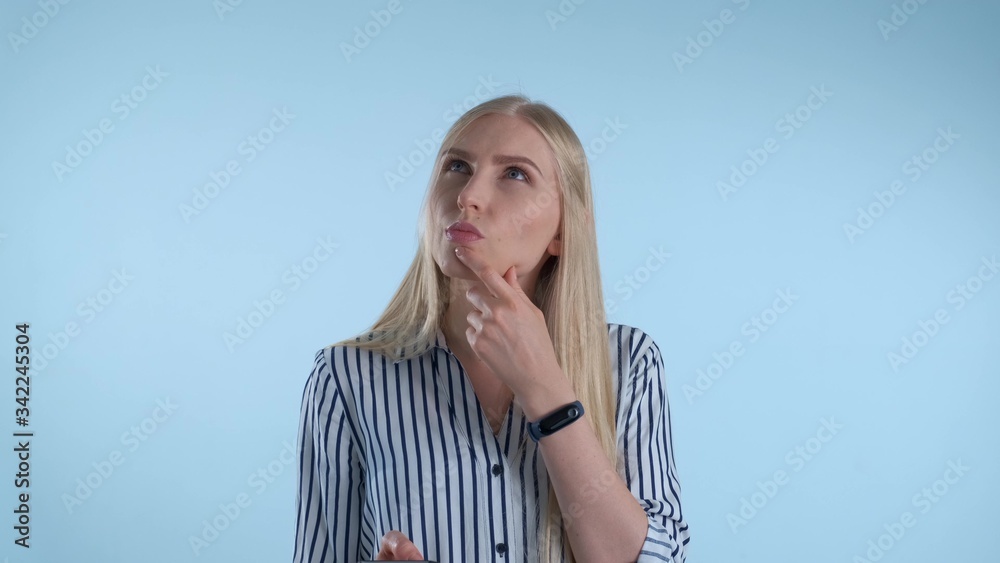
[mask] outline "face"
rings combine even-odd
[[[524,119],[502,115],[488,115],[476,119],[437,164],[441,172],[431,196],[435,261],[446,276],[473,281],[479,280],[454,254],[456,246],[467,246],[478,252],[502,276],[514,265],[523,285],[533,286],[539,270],[551,256],[559,254],[561,249],[559,235],[561,207],[555,155],[540,132]],[[460,220],[471,223],[483,236],[475,241],[449,240],[445,230],[453,223]]]

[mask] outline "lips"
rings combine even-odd
[[[450,240],[461,242],[469,242],[482,239],[482,235],[476,227],[470,223],[463,221],[458,221],[450,225],[446,230],[446,237]]]
[[[448,232],[454,232],[459,231],[473,234],[480,238],[484,237],[482,232],[481,234],[479,231],[473,224],[466,221],[456,221],[448,226]]]

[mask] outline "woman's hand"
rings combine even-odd
[[[396,561],[405,560],[416,561],[425,559],[419,550],[401,531],[395,530],[391,530],[384,535],[381,539],[380,546],[380,550],[374,559],[379,560],[383,560]]]
[[[469,325],[466,331],[466,337],[475,354],[486,364],[496,377],[502,381],[518,396],[527,395],[541,387],[548,387],[554,374],[561,372],[543,313],[523,291],[513,265],[502,276],[490,266],[470,247],[456,247],[456,256],[484,283],[487,292],[476,286],[467,291],[466,297],[473,307],[467,318]]]

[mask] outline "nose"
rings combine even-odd
[[[488,189],[486,175],[480,172],[474,172],[460,192],[458,196],[458,205],[459,209],[470,208],[477,211],[481,211],[482,206],[485,200]]]

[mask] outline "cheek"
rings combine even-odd
[[[520,205],[517,212],[511,214],[510,230],[511,238],[524,241],[535,241],[547,237],[549,232],[557,226],[559,221],[559,199],[548,192],[539,192]]]
[[[442,202],[438,199],[439,200],[432,201],[431,208],[430,218],[432,227],[436,226],[442,219],[445,215],[446,209]]]
[[[457,193],[454,197],[451,195],[454,191],[449,191],[446,187],[439,184],[433,188],[430,197],[431,217],[439,220],[449,214],[454,212],[457,207]]]
[[[544,237],[545,222],[541,217],[533,213],[529,215],[523,214],[514,218],[511,223],[510,228],[505,234],[508,239],[509,244],[520,249],[526,245],[533,245]]]

